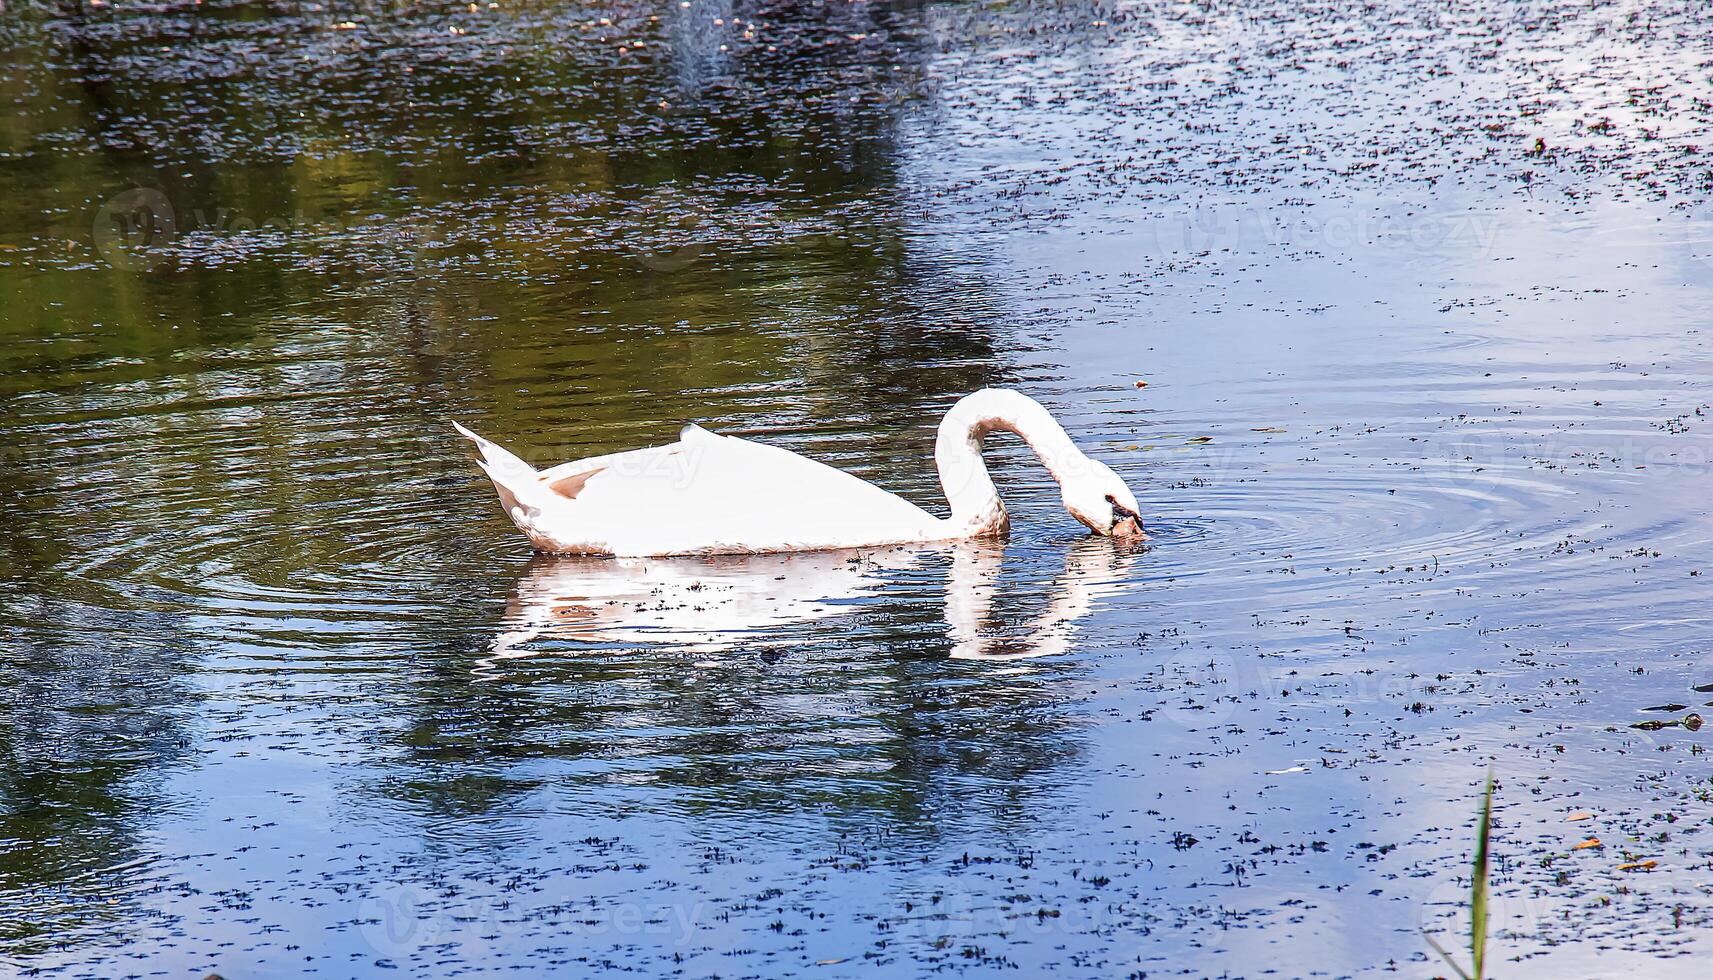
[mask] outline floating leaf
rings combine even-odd
[[[1148,387],[1149,383],[1145,380],[1139,379],[1134,382],[1134,388],[1141,389]]]
[[[1251,431],[1259,433],[1286,433],[1286,428],[1275,426],[1252,428]]]
[[[1186,440],[1191,444],[1206,444],[1212,442],[1212,437],[1208,436],[1197,436]]]
[[[1603,847],[1602,841],[1598,838],[1589,838],[1573,846],[1571,850],[1580,850]]]
[[[1651,859],[1642,861],[1621,863],[1617,866],[1617,870],[1622,871],[1636,871],[1640,870],[1649,871],[1657,867],[1657,861]]]
[[[1566,817],[1568,822],[1577,822],[1589,820],[1594,816],[1591,812],[1585,811],[1579,811]]]

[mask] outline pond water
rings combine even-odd
[[[1444,974],[1422,932],[1461,946],[1480,786],[1496,774],[1494,976],[1693,975],[1713,936],[1713,784],[1697,714],[1713,697],[1713,349],[1712,13],[1668,3],[1076,2],[270,3],[90,1],[0,14],[0,500],[0,972],[53,977],[641,974],[687,976]],[[956,397],[991,383],[1028,391],[1135,487],[1154,538],[1144,550],[1086,537],[1022,446],[988,441],[1014,526],[1006,543],[719,561],[608,562],[531,557],[448,424],[457,418],[541,464],[670,440],[685,420],[795,448],[938,508],[932,427]]]

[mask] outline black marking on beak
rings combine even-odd
[[[1112,526],[1116,527],[1119,523],[1126,519],[1134,520],[1139,530],[1144,526],[1140,516],[1137,512],[1126,507],[1118,502],[1114,495],[1108,494],[1104,498],[1112,506],[1114,514]]]

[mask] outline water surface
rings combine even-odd
[[[0,542],[0,968],[25,975],[437,976],[625,970],[660,976],[1047,974],[1074,976],[1443,974],[1420,932],[1460,929],[1477,794],[1489,766],[1498,776],[1496,976],[1688,975],[1709,951],[1706,732],[1680,724],[1708,702],[1713,556],[1713,255],[1709,15],[1667,4],[1143,3],[183,4],[11,7],[0,15],[0,484],[8,527]],[[669,440],[686,420],[792,447],[937,507],[932,427],[955,398],[987,383],[1027,390],[1136,487],[1155,539],[1140,552],[1085,537],[1020,445],[988,446],[1015,523],[1007,543],[716,561],[594,562],[531,557],[447,425],[458,418],[541,464]]]

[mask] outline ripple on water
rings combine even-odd
[[[1470,802],[1489,759],[1499,766],[1511,890],[1544,904],[1536,925],[1502,933],[1508,972],[1584,976],[1628,970],[1600,955],[1691,949],[1710,911],[1679,841],[1703,789],[1688,729],[1631,730],[1645,707],[1704,701],[1706,494],[1704,291],[1682,218],[1707,195],[1686,139],[1705,126],[1704,15],[1684,5],[1145,3],[1090,14],[1085,6],[811,5],[615,7],[437,4],[351,21],[334,9],[178,4],[53,12],[24,39],[0,213],[2,291],[0,487],[13,525],[0,546],[0,743],[0,965],[100,976],[147,972],[794,972],[1125,971],[1356,973],[1416,954],[1423,907],[1446,912],[1467,865]],[[1156,540],[1139,554],[1084,539],[1049,480],[1013,442],[992,451],[1017,527],[1005,548],[634,566],[532,559],[444,423],[457,417],[543,463],[670,439],[692,417],[804,450],[934,505],[934,417],[956,396],[990,382],[1026,387],[1139,488]],[[91,238],[91,211],[142,179],[171,197],[183,231],[146,269],[125,270]],[[1623,874],[1594,853],[1564,860],[1568,812],[1587,807],[1607,839],[1657,854],[1658,872]],[[212,228],[193,211],[307,215],[303,228]],[[690,921],[683,939],[618,927],[616,917],[658,900],[651,922]],[[1496,223],[1478,242],[1425,234],[1474,216]],[[1357,918],[1402,943],[1349,942]]]

